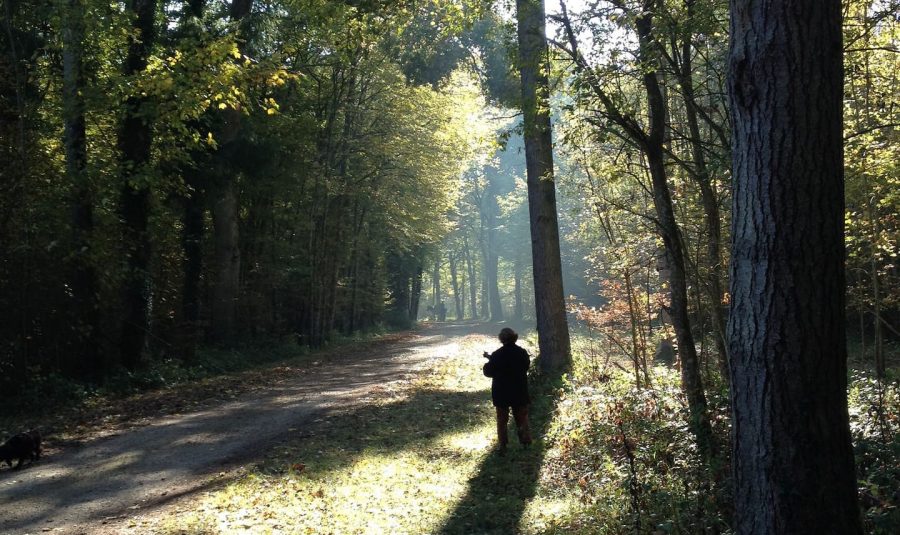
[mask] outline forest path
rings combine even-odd
[[[88,442],[84,445],[49,456],[20,471],[0,471],[0,534],[41,533],[116,533],[130,515],[162,506],[176,499],[221,484],[240,464],[261,459],[279,440],[301,436],[330,413],[365,402],[366,397],[395,382],[404,381],[436,359],[451,354],[463,336],[495,328],[481,324],[445,324],[426,327],[387,344],[355,344],[333,354],[326,363],[295,373],[280,375],[266,388],[251,392],[234,401],[192,413],[159,418],[145,426]]]

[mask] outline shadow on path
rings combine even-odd
[[[382,346],[350,348],[335,354],[327,364],[300,375],[275,379],[262,391],[251,392],[237,400],[192,413],[163,417],[149,425],[63,451],[21,471],[0,471],[0,534],[37,532],[46,527],[69,533],[95,533],[103,519],[133,515],[137,511],[205,490],[222,482],[221,472],[240,464],[262,458],[275,444],[302,433],[326,415],[342,409],[366,404],[366,400],[394,381],[412,377],[419,368],[451,351],[455,342],[438,328]],[[430,393],[414,402],[417,408],[448,401],[443,393]],[[463,395],[456,403],[472,404],[471,396]],[[412,439],[432,440],[432,436],[417,436]]]
[[[543,438],[549,426],[557,401],[555,394],[561,376],[551,376],[538,376],[532,380],[531,390],[533,403],[530,408],[530,421],[535,442],[528,448],[522,448],[515,440],[515,431],[510,432],[511,441],[506,456],[500,456],[496,446],[483,462],[476,476],[470,480],[467,493],[448,517],[439,533],[446,535],[497,534],[519,533],[518,526],[528,501],[535,495],[540,471],[547,447]]]

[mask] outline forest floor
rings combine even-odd
[[[347,449],[343,461],[352,465],[357,451],[373,441],[360,414],[366,410],[407,399],[421,376],[429,376],[439,361],[460,353],[460,344],[472,346],[470,358],[474,368],[480,369],[480,352],[497,344],[490,336],[474,333],[488,327],[476,324],[444,324],[336,349],[294,365],[289,361],[262,369],[162,393],[142,394],[96,411],[64,434],[65,440],[51,440],[42,460],[19,471],[0,470],[0,533],[104,533],[178,531],[179,515],[197,506],[197,500],[261,470],[313,473],[316,459],[282,467],[284,450],[317,442],[317,437],[335,430],[349,433],[340,447]],[[460,403],[487,410],[487,379],[479,392],[416,392],[415,412],[431,411],[439,417],[442,403]],[[424,437],[453,432],[462,422],[446,422],[446,429],[420,429]],[[251,530],[247,522],[235,521],[234,532]],[[417,425],[415,418],[398,425]],[[263,517],[246,519],[265,523]],[[387,437],[393,430],[380,429]],[[220,532],[214,528],[200,532]]]
[[[481,373],[482,352],[496,347],[497,324],[445,323],[312,353],[238,373],[225,374],[121,399],[101,397],[88,404],[64,409],[37,422],[52,429],[45,458],[19,471],[0,469],[0,533],[181,534],[586,534],[723,532],[729,528],[729,490],[699,459],[686,423],[687,414],[676,368],[661,365],[652,367],[653,388],[635,388],[627,367],[594,337],[578,335],[573,338],[574,367],[564,378],[532,376],[531,424],[536,443],[524,450],[513,440],[507,456],[498,455],[488,381]],[[850,412],[867,534],[896,533],[899,524],[896,461],[900,456],[900,382],[894,377],[881,389],[854,360],[849,391]],[[728,433],[726,391],[719,385],[707,386],[714,432],[724,444]],[[527,332],[518,342],[534,354],[537,340]],[[26,421],[6,420],[0,428],[25,428]]]

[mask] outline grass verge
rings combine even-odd
[[[242,477],[220,490],[207,493],[176,517],[168,517],[138,528],[158,533],[431,533],[456,534],[520,532],[520,519],[535,493],[546,442],[539,438],[528,450],[514,442],[504,457],[496,451],[494,412],[490,402],[489,381],[481,372],[480,352],[497,344],[491,336],[471,335],[461,339],[457,351],[410,385],[386,385],[360,406],[331,416],[321,427],[303,431]],[[546,379],[533,380],[531,422],[537,437],[547,428],[553,408],[554,384]]]

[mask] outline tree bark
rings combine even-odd
[[[546,371],[567,367],[570,362],[570,343],[563,290],[552,149],[552,135],[549,104],[548,53],[545,31],[545,13],[543,0],[517,0],[517,31],[525,146],[527,183],[532,247],[535,302],[541,368]]]
[[[734,128],[732,161],[734,181],[731,284],[732,306],[728,334],[731,361],[735,532],[739,534],[807,533],[862,533],[857,498],[853,455],[848,422],[845,310],[843,165],[842,156],[842,87],[841,4],[839,0],[732,0],[729,88]]]
[[[125,113],[118,135],[118,147],[123,159],[121,175],[120,213],[124,223],[123,238],[127,263],[123,284],[123,309],[120,345],[121,361],[127,368],[134,368],[140,360],[149,327],[149,306],[151,290],[150,264],[151,244],[148,232],[148,223],[150,208],[150,189],[147,176],[152,140],[152,130],[149,117],[144,109],[147,99],[137,95],[128,97],[124,105]],[[134,76],[146,68],[148,58],[156,37],[155,17],[157,4],[155,0],[131,0],[128,11],[133,17],[132,28],[134,32],[130,40],[123,71],[126,76]]]
[[[94,227],[92,190],[87,168],[86,124],[85,119],[83,55],[84,43],[84,7],[81,0],[67,0],[64,10],[62,35],[64,140],[67,174],[72,186],[71,216],[73,257],[71,267],[73,334],[76,357],[74,362],[80,374],[92,377],[100,372],[99,336],[98,279],[91,257],[91,239]]]

